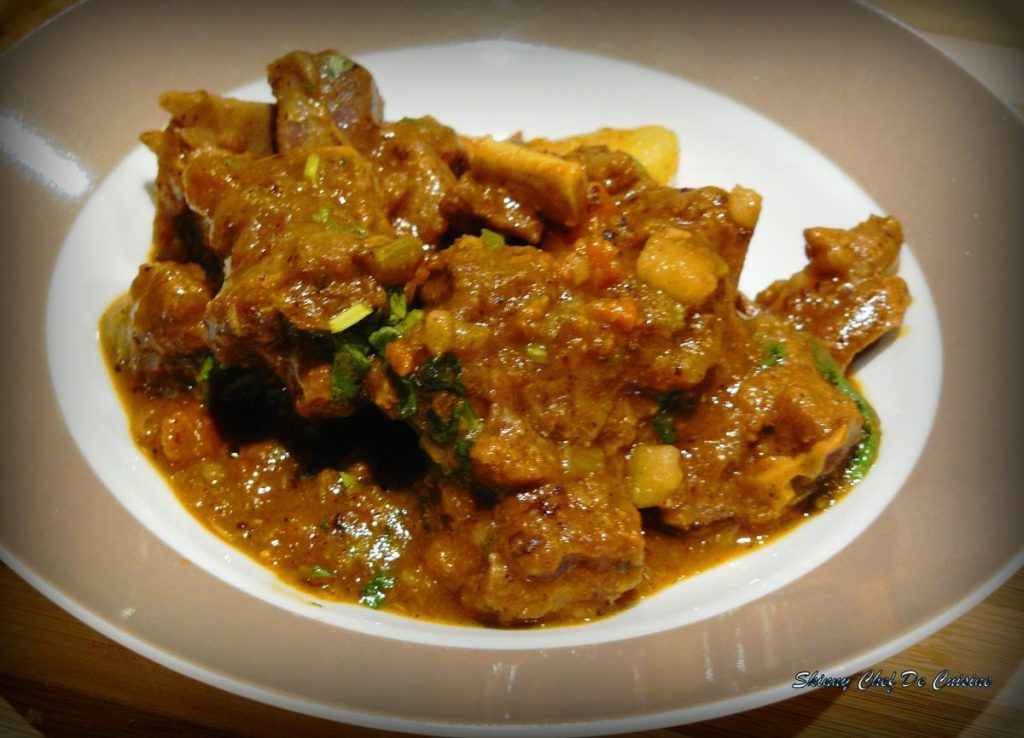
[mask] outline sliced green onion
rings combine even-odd
[[[315,179],[319,170],[320,158],[318,152],[313,152],[308,155],[304,168],[304,176],[306,179],[311,181]]]
[[[353,490],[358,483],[358,480],[351,474],[343,470],[338,471],[339,480],[346,491]]]
[[[410,265],[416,260],[422,250],[422,244],[416,237],[409,235],[403,235],[376,251],[376,258],[381,267],[388,270],[400,269]]]
[[[331,333],[340,333],[346,330],[372,314],[373,309],[361,301],[336,315],[331,318],[328,323]]]
[[[365,228],[357,224],[353,223],[341,224],[343,223],[328,222],[327,227],[332,231],[349,233],[359,238],[365,238],[370,235],[369,231]]]
[[[485,247],[493,251],[504,247],[506,243],[504,236],[496,232],[486,228],[481,230],[480,238]]]
[[[313,222],[321,224],[326,224],[329,219],[330,213],[327,207],[319,207],[314,213],[312,217]]]
[[[201,389],[204,404],[209,404],[211,381],[215,373],[222,369],[221,363],[212,354],[205,357],[201,365],[197,374],[197,381]]]
[[[332,54],[327,58],[326,72],[327,76],[333,79],[337,78],[342,74],[348,71],[354,67],[354,62],[347,58],[337,54]]]
[[[527,357],[534,362],[541,364],[547,364],[549,361],[549,354],[546,346],[542,344],[532,343],[528,343],[525,349]]]
[[[328,569],[320,565],[312,565],[310,572],[310,577],[314,579],[320,579],[332,577],[332,572]]]

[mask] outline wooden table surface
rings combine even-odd
[[[0,736],[167,735],[228,736],[381,736],[397,734],[340,725],[278,709],[230,694],[170,671],[118,645],[65,613],[0,563]],[[644,736],[813,735],[885,736],[1024,735],[1024,571],[1019,572],[978,606],[939,632],[874,667],[886,674],[911,669],[930,675],[945,669],[988,677],[993,681],[990,689],[898,690],[893,692],[825,689],[804,692],[781,703],[711,721],[635,734]],[[1024,2],[1017,0],[879,0],[875,3],[923,32],[957,57],[966,48],[965,65],[980,74],[990,73],[985,56],[987,50],[1019,52],[1024,48]],[[0,0],[0,49],[7,47],[35,26],[72,3],[67,0]],[[1022,110],[1024,99],[1014,99],[1021,65],[1019,56],[989,84]]]

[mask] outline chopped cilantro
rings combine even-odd
[[[399,401],[396,411],[397,416],[402,419],[409,419],[416,415],[418,408],[418,398],[413,380],[409,377],[402,377],[392,373],[392,377],[395,381],[396,389],[399,396]]]
[[[335,352],[332,371],[332,384],[333,396],[336,401],[346,401],[355,399],[360,393],[362,380],[371,365],[372,361],[364,347],[354,340],[347,340],[339,343]]]
[[[763,357],[759,365],[762,368],[770,368],[779,364],[786,358],[787,354],[785,347],[780,341],[769,340],[762,343]]]
[[[395,577],[389,570],[385,569],[373,575],[364,585],[360,591],[359,602],[364,605],[373,609],[379,609],[383,606],[388,592],[395,586]]]
[[[844,471],[844,477],[851,483],[859,482],[864,478],[877,457],[880,438],[879,419],[875,410],[866,398],[849,380],[826,348],[812,338],[810,346],[817,371],[841,392],[849,397],[855,402],[862,417],[861,437],[854,449],[849,463]]]
[[[312,565],[310,572],[310,578],[317,579],[330,578],[333,574],[330,570],[320,565]]]
[[[665,394],[659,398],[657,410],[653,418],[652,424],[662,443],[669,444],[676,443],[676,433],[674,425],[674,417],[680,408],[682,397],[682,392],[674,391]]]
[[[418,383],[421,388],[429,392],[444,391],[449,391],[459,396],[464,396],[465,390],[461,383],[461,368],[455,355],[451,353],[445,353],[440,356],[428,358],[423,364],[418,376]]]
[[[407,302],[403,289],[391,289],[388,294],[389,316],[389,321],[400,321],[406,316],[408,309]]]

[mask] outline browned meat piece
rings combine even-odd
[[[643,536],[638,513],[621,489],[617,489],[593,472],[506,497],[493,507],[481,506],[464,487],[442,483],[440,511],[444,527],[438,526],[423,556],[429,572],[481,621],[506,626],[556,619],[582,619],[604,613],[637,586],[643,575]]]
[[[268,69],[268,79],[277,101],[276,138],[278,151],[285,152],[298,148],[349,144],[363,152],[369,152],[377,143],[383,106],[372,77],[364,68],[334,51],[317,53],[293,52],[273,62]]]
[[[275,238],[293,229],[308,230],[325,238],[365,241],[372,234],[392,234],[382,208],[370,165],[359,153],[349,147],[339,146],[312,151],[294,151],[282,156],[257,159],[230,156],[216,151],[200,151],[191,157],[184,174],[184,190],[188,204],[200,217],[204,235],[212,250],[223,260],[231,262],[225,267],[225,275],[243,268],[249,258],[260,258],[274,243]]]
[[[156,381],[173,375],[193,379],[195,359],[206,351],[203,315],[214,292],[199,265],[168,262],[153,262],[142,265],[131,286],[129,294],[105,315],[103,327],[107,345],[113,349],[115,363],[119,370],[125,370]]]
[[[759,526],[777,519],[811,489],[811,483],[836,468],[859,438],[862,419],[855,402],[837,390],[818,372],[806,338],[771,317],[750,320],[742,328],[749,336],[734,338],[737,352],[714,372],[707,390],[692,407],[678,414],[674,422],[675,444],[683,452],[683,481],[659,503],[665,523],[684,529],[730,519]]]
[[[379,207],[368,163],[350,147],[331,147],[312,153],[297,151],[278,157],[262,159],[231,158],[217,152],[198,152],[183,176],[188,203],[201,217],[210,247],[226,262],[223,286],[205,311],[208,346],[226,364],[270,367],[293,391],[298,411],[305,414],[337,414],[351,412],[351,405],[334,403],[330,396],[329,369],[332,355],[329,346],[320,346],[329,332],[329,319],[360,302],[376,308],[386,304],[385,285],[375,278],[374,250],[391,242],[390,227]]]
[[[892,218],[873,218],[848,231],[820,228],[806,230],[808,267],[749,301],[736,288],[761,203],[757,193],[744,189],[661,187],[633,158],[601,146],[580,146],[567,155],[511,141],[463,137],[429,117],[382,124],[380,99],[369,72],[338,53],[290,53],[268,67],[276,105],[244,103],[195,92],[161,98],[173,118],[165,131],[143,136],[159,158],[156,256],[102,320],[103,343],[121,385],[136,439],[173,481],[184,502],[212,529],[294,582],[324,594],[412,615],[504,626],[577,621],[607,613],[736,552],[745,536],[774,535],[863,477],[877,450],[880,420],[827,353],[843,363],[902,320],[909,298],[894,270],[903,234]]]
[[[902,228],[894,218],[874,216],[850,230],[814,228],[805,231],[806,251],[810,261],[806,268],[789,279],[775,282],[757,296],[756,303],[770,313],[789,319],[796,328],[810,333],[825,343],[840,366],[845,368],[857,354],[890,330],[900,325],[911,299],[905,282],[894,274],[902,241]]]
[[[435,244],[448,229],[449,223],[442,211],[442,204],[448,199],[457,179],[452,169],[461,165],[463,153],[454,131],[428,118],[408,119],[384,127],[378,145],[370,154],[378,175],[381,194],[385,200],[388,217],[398,232],[411,234],[426,243]]]
[[[212,296],[212,290],[200,268],[193,264],[179,264],[165,261],[142,265],[131,287],[130,294],[134,304],[133,319],[140,340],[159,353],[167,355],[185,355],[201,352],[206,348],[202,319],[208,303]]]
[[[205,245],[183,196],[182,176],[188,157],[193,151],[212,148],[240,154],[247,153],[257,157],[272,154],[272,131],[273,105],[223,98],[204,92],[183,93],[171,92],[160,97],[160,105],[173,115],[166,130],[143,133],[142,140],[157,156],[159,167],[156,181],[157,209],[154,226],[154,260],[205,261],[204,265],[214,271],[215,263],[205,260]]]
[[[557,226],[570,227],[579,224],[585,206],[586,180],[584,168],[578,162],[529,148],[516,142],[486,139],[464,139],[467,156],[467,171],[463,174],[446,207],[451,217],[476,218],[496,230],[507,233],[532,244],[538,244],[542,236],[545,221]]]
[[[507,625],[557,617],[579,619],[602,613],[638,584],[642,576],[644,545],[639,513],[626,495],[607,480],[591,476],[551,484],[505,498],[495,509],[493,527],[487,534],[484,569],[464,582],[460,592],[463,604],[486,619]]]

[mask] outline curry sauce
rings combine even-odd
[[[249,103],[198,92],[165,94],[170,124],[142,137],[159,159],[153,254],[101,323],[102,341],[136,439],[188,508],[210,530],[310,595],[445,622],[515,627],[582,621],[614,612],[681,579],[771,540],[834,499],[865,475],[878,449],[880,420],[846,374],[852,357],[900,323],[910,297],[895,270],[903,234],[895,218],[872,216],[852,229],[808,228],[806,268],[750,299],[738,292],[738,280],[760,210],[760,195],[744,186],[673,188],[648,173],[674,170],[658,157],[670,150],[664,129],[553,142],[467,138],[430,117],[388,122],[370,72],[336,52],[288,54],[268,68],[276,103]],[[615,145],[644,139],[633,154]]]

